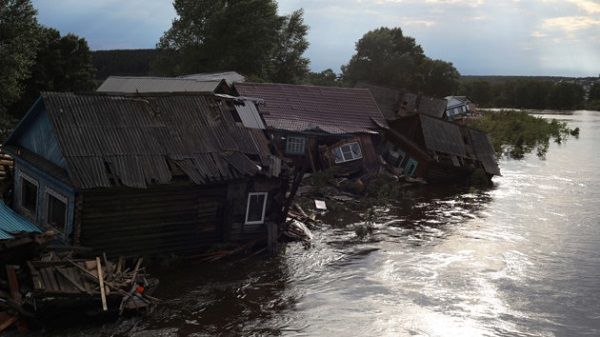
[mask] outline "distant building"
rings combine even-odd
[[[246,78],[242,75],[234,71],[226,71],[224,72],[220,72],[202,73],[185,75],[179,76],[179,78],[192,79],[200,81],[216,81],[225,80],[229,86],[234,83],[238,83],[245,82]]]
[[[465,96],[447,96],[445,98],[447,102],[445,114],[446,114],[448,120],[455,120],[460,119],[464,117],[473,116],[477,115],[476,105],[472,102]]]
[[[110,76],[101,84],[97,91],[107,93],[138,93],[142,94],[153,93],[172,93],[179,92],[202,93],[222,93],[227,94],[231,92],[230,87],[224,79],[202,80],[189,78],[163,77],[142,77],[120,76]]]

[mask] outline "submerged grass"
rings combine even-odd
[[[502,110],[497,112],[488,112],[478,119],[470,121],[469,125],[473,127],[487,132],[491,138],[494,149],[498,157],[506,156],[515,159],[521,159],[527,154],[536,151],[536,155],[541,159],[544,159],[549,147],[550,141],[554,141],[559,144],[565,141],[570,136],[579,137],[579,128],[572,129],[568,127],[566,123],[557,121],[556,119],[547,119],[540,117],[533,116],[524,111],[510,110]]]

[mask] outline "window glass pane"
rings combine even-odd
[[[301,137],[288,137],[286,143],[286,153],[291,154],[304,154],[305,150],[305,138]]]
[[[353,158],[352,151],[349,145],[345,145],[341,147],[343,155],[345,161],[352,160]]]
[[[61,230],[64,228],[66,221],[66,208],[67,210],[66,204],[57,198],[52,195],[48,194],[48,214],[47,220],[49,225]]]
[[[353,157],[353,159],[363,158],[362,157],[362,155],[360,147],[358,143],[351,143],[350,145]]]
[[[32,212],[35,212],[37,204],[37,186],[28,180],[22,178],[22,196],[21,203],[24,208]]]
[[[344,161],[341,148],[340,149],[339,147],[334,149],[335,163],[340,163]]]
[[[264,205],[266,201],[266,194],[251,194],[249,197],[248,209],[247,210],[246,222],[250,223],[255,222],[263,222],[264,220],[262,215]]]

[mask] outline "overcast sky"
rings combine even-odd
[[[307,53],[314,71],[331,68],[338,72],[341,65],[347,62],[354,52],[355,43],[365,32],[382,26],[402,28],[406,35],[414,37],[429,57],[452,62],[463,75],[541,75],[596,76],[600,75],[600,0],[279,0],[279,9],[282,15],[304,7],[306,23],[310,26],[308,38],[311,45]],[[170,0],[33,0],[40,23],[58,29],[63,33],[71,32],[86,38],[92,49],[153,48],[164,31],[168,29],[175,14]]]

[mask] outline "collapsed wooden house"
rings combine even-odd
[[[405,176],[423,178],[429,182],[435,182],[452,181],[466,178],[479,168],[485,171],[488,176],[500,175],[500,170],[496,161],[495,154],[488,137],[484,132],[423,114],[415,115],[388,121],[389,127],[384,131],[386,139],[381,150],[386,162]]]
[[[385,119],[369,91],[365,89],[258,83],[235,83],[234,90],[241,96],[261,98],[264,104],[260,105],[260,111],[279,153],[297,165],[307,165],[314,171],[335,167],[340,171],[351,173],[375,169],[379,164],[376,148],[380,140],[378,130],[380,125],[386,125]]]
[[[15,171],[13,208],[39,227],[57,229],[64,241],[116,255],[171,253],[187,253],[225,242],[239,243],[276,237],[277,225],[284,220],[282,208],[287,187],[287,180],[263,130],[248,128],[235,120],[236,110],[233,100],[211,95],[162,94],[130,95],[43,93],[5,143],[5,150],[15,158]]]
[[[446,119],[446,100],[429,97],[423,95],[419,95],[401,90],[379,86],[364,82],[358,82],[355,87],[369,89],[382,112],[387,120],[392,120],[417,114],[423,114],[438,118]]]

